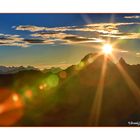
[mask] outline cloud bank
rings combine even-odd
[[[57,43],[61,44],[65,44],[84,43],[97,43],[95,42],[101,43],[105,42],[110,38],[114,40],[139,39],[140,39],[140,33],[138,32],[131,32],[123,31],[122,28],[129,27],[130,30],[136,26],[140,26],[140,22],[125,22],[123,23],[97,23],[87,24],[78,26],[74,26],[54,27],[44,27],[32,25],[25,25],[13,26],[12,28],[19,31],[22,31],[27,33],[27,37],[22,37],[22,32],[21,33],[21,35],[20,35],[0,34],[0,46],[12,46],[27,47],[31,45],[29,44],[57,44]],[[134,18],[138,19],[140,16],[135,15],[137,16],[126,16],[123,18]]]
[[[124,16],[124,18],[129,19],[140,19],[140,16],[139,15],[135,15],[133,16]]]

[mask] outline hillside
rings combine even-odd
[[[20,126],[86,126],[128,126],[128,122],[133,121],[139,121],[140,115],[140,94],[139,90],[140,86],[140,80],[139,76],[140,72],[140,65],[128,65],[122,57],[117,64],[113,63],[110,57],[106,57],[106,66],[104,65],[105,61],[105,56],[102,55],[98,57],[95,57],[99,54],[94,54],[90,53],[82,59],[78,65],[71,66],[65,70],[58,71],[57,73],[48,72],[44,73],[40,71],[33,70],[29,70],[21,71],[17,73],[4,75],[0,75],[0,87],[15,91],[22,97],[24,104],[23,114],[21,118],[13,125]],[[31,91],[31,98],[25,97],[26,93],[26,89]],[[119,65],[125,72],[123,73],[118,69]]]

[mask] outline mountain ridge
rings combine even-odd
[[[45,72],[43,73],[50,72],[57,73],[63,70],[63,69],[62,69],[59,67],[52,67],[48,69],[44,68],[46,69],[41,70],[33,66],[16,66],[18,67],[14,66],[6,66],[0,65],[0,74],[9,74],[16,73],[21,71],[30,70],[35,70]],[[86,65],[98,60],[102,61],[101,58],[102,57],[104,57],[104,55],[99,56],[100,58],[101,59],[97,58],[99,59],[95,59],[96,58],[95,56],[99,54],[97,53],[90,53],[86,55],[81,59],[81,60],[78,65],[80,65],[81,62],[84,62],[84,65]],[[127,64],[127,66],[131,64],[126,63],[126,62],[123,57],[121,57],[116,64],[118,63],[124,66],[126,66]],[[72,65],[70,66],[65,69],[64,70],[68,71],[72,71],[76,69],[77,65]],[[140,67],[140,64],[136,64],[134,65],[134,64],[130,66],[133,66]],[[113,63],[112,61],[108,61],[108,62]],[[93,57],[95,60],[92,60]],[[109,58],[108,60],[111,58],[107,57]]]
[[[140,117],[140,108],[139,104],[140,100],[139,93],[133,93],[135,92],[131,89],[136,87],[140,88],[140,80],[139,76],[140,72],[140,65],[128,65],[122,57],[115,65],[110,58],[106,59],[106,68],[104,64],[106,56],[102,55],[96,58],[97,54],[92,54],[90,53],[84,57],[77,65],[73,65],[64,70],[59,71],[55,72],[49,71],[45,72],[33,70],[24,70],[16,73],[8,74],[0,74],[0,89],[6,89],[11,90],[19,94],[24,100],[25,108],[26,108],[24,116],[14,125],[19,126],[36,126],[34,125],[43,126],[89,126],[89,118],[91,117],[93,111],[93,117],[99,111],[100,111],[98,122],[97,124],[94,117],[90,123],[90,126],[128,126],[128,121],[138,121]],[[120,65],[122,67],[128,78],[124,77],[119,69]],[[135,87],[134,84],[131,85],[127,82],[133,83],[131,82],[135,83]],[[100,110],[95,109],[99,107]],[[28,113],[32,111],[32,114]]]

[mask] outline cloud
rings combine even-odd
[[[78,36],[73,36],[75,35],[71,36],[67,36],[64,38],[63,39],[63,40],[67,40],[68,42],[66,43],[81,43],[94,42],[104,42],[100,39],[94,38],[89,38]]]
[[[119,34],[120,33],[119,28],[121,26],[136,25],[140,25],[140,23],[138,22],[131,22],[127,23],[104,23],[90,24],[85,25],[86,28],[81,29],[81,31],[91,31],[91,32],[95,31],[99,33],[106,34]]]
[[[32,32],[43,31],[62,31],[60,32],[66,31],[73,30],[71,29],[75,27],[76,26],[72,26],[60,27],[55,27],[51,28],[47,27],[43,27],[31,25],[21,25],[17,26],[13,26],[13,28],[17,29],[15,30],[28,31]]]
[[[41,32],[37,33],[31,34],[32,37],[40,37],[46,39],[55,39],[56,38],[61,39],[65,37],[65,36],[69,36],[70,35],[66,33],[56,32]]]
[[[24,39],[25,42],[32,43],[36,43],[34,44],[38,43],[36,44],[40,43],[44,43],[44,40],[40,39],[37,39],[33,38],[31,39]]]
[[[32,37],[40,37],[44,39],[45,40],[49,40],[55,42],[55,41],[59,42],[58,41],[65,44],[66,43],[79,43],[94,42],[102,42],[102,40],[97,38],[91,38],[85,37],[78,35],[71,34],[65,33],[58,33],[60,32],[52,33],[48,33],[43,32],[39,33],[31,34]]]
[[[126,27],[125,26],[135,25],[139,25],[140,23],[138,22],[131,22],[129,23],[108,23],[92,24],[85,25],[90,28],[87,29],[90,31],[95,31],[99,33],[99,37],[100,37],[104,39],[108,38],[117,39],[140,39],[140,33],[132,32],[133,33],[125,32],[120,31],[119,27],[122,26]]]
[[[27,47],[25,42],[23,40],[23,38],[22,38],[18,35],[2,34],[0,34],[0,46],[14,46]]]
[[[29,34],[32,38],[28,37],[30,38],[21,39],[19,42],[22,44],[20,45],[26,44],[27,47],[30,44],[58,44],[56,43],[63,44],[83,43],[91,43],[100,42],[98,43],[105,42],[109,38],[111,38],[111,41],[115,41],[117,39],[125,40],[126,39],[140,39],[140,33],[135,32],[131,33],[124,31],[123,33],[121,27],[125,28],[125,26],[129,27],[131,29],[132,26],[133,28],[135,27],[130,25],[140,25],[140,22],[127,22],[121,23],[117,22],[115,23],[98,23],[88,24],[77,26],[73,26],[53,27],[48,27],[44,26],[44,27],[32,25],[23,25],[15,26],[12,28],[16,28],[14,29],[24,31],[28,31],[33,32]],[[131,18],[127,16],[126,16],[125,18]],[[7,39],[0,38],[2,41],[2,39],[5,40]],[[0,42],[0,44],[4,43],[5,42]],[[20,37],[17,37],[17,39],[20,39]]]
[[[15,27],[15,26],[13,27],[17,30],[28,31],[32,32],[43,31],[61,32],[72,31],[92,31],[108,33],[114,33],[118,32],[118,27],[120,26],[131,25],[136,24],[140,24],[140,23],[134,22],[130,22],[128,23],[99,23],[89,24],[78,26],[72,26],[56,27],[45,27],[30,25],[20,25]]]
[[[61,38],[56,36],[65,36],[66,32],[92,32],[99,33],[99,35],[102,34],[120,34],[119,27],[122,26],[135,25],[139,25],[140,23],[138,22],[129,22],[127,23],[99,23],[89,24],[78,26],[71,26],[59,27],[47,28],[49,27],[44,27],[29,25],[22,25],[15,27],[17,31],[18,30],[27,30],[33,32],[38,32],[33,34],[32,35],[32,36],[36,37],[40,36],[38,37],[48,38],[52,37],[53,38]],[[41,32],[37,33],[39,32],[37,31],[43,31]]]
[[[121,32],[117,34],[105,34],[101,35],[102,37],[106,37],[120,39],[140,39],[140,33],[121,33]]]
[[[91,41],[93,39],[82,37],[76,36],[74,35],[70,35],[72,36],[67,36],[62,39],[67,40],[74,42],[88,41]]]
[[[119,52],[124,53],[128,53],[128,51],[126,50],[122,50]]]
[[[36,38],[32,38],[28,39],[24,39],[24,43],[25,42],[28,44],[54,44],[54,41],[52,40],[47,40]]]
[[[45,27],[42,27],[30,25],[21,25],[14,28],[17,30],[28,31],[29,31],[33,32],[45,30]]]
[[[140,52],[137,52],[136,55],[136,57],[140,57]]]
[[[140,19],[140,16],[139,15],[136,15],[132,16],[124,16],[125,19]]]
[[[53,40],[46,40],[38,38],[22,38],[18,35],[3,34],[0,34],[0,46],[12,46],[25,47],[29,47],[30,44],[54,44]]]
[[[99,23],[89,24],[78,26],[74,26],[56,27],[50,28],[44,27],[40,27],[34,26],[38,29],[36,30],[34,30],[35,32],[36,31],[38,30],[38,32],[31,34],[31,36],[37,38],[41,38],[44,40],[47,40],[51,42],[52,43],[58,42],[62,44],[71,43],[78,43],[97,42],[104,42],[107,38],[118,39],[140,39],[140,34],[133,32],[135,33],[120,32],[119,27],[122,26],[139,25],[140,23],[136,22],[129,22],[127,23]],[[88,33],[92,33],[93,34],[89,37],[88,37],[85,35],[83,35]],[[31,28],[31,26],[27,29],[33,32],[34,31]],[[67,33],[69,32],[73,32],[71,34]],[[39,31],[40,28],[40,30],[44,30],[43,31]],[[81,32],[85,32],[84,34]],[[45,41],[41,42],[43,43]]]

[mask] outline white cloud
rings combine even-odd
[[[100,42],[98,43],[104,42],[108,39],[106,38],[119,39],[140,39],[140,33],[135,32],[131,33],[125,32],[120,31],[120,27],[123,26],[124,29],[125,27],[126,26],[130,26],[130,30],[131,29],[131,25],[140,25],[140,22],[127,22],[125,23],[98,23],[88,24],[77,26],[72,26],[54,27],[43,27],[31,25],[20,25],[16,27],[13,27],[17,30],[34,32],[33,33],[29,35],[33,38],[29,39],[24,39],[24,42],[22,39],[18,42],[26,43],[26,45],[31,44],[35,44],[39,43],[44,44],[53,44],[57,43],[64,44],[81,43],[93,42]],[[126,16],[125,18],[131,18],[127,16]],[[88,34],[90,34],[90,36],[85,36]],[[17,39],[20,39],[18,36]]]
[[[45,27],[42,27],[30,25],[21,25],[14,28],[17,30],[28,31],[29,31],[33,32],[45,30]]]
[[[31,34],[32,37],[40,37],[46,40],[50,40],[56,42],[54,41],[58,41],[65,44],[74,43],[80,43],[95,42],[102,42],[102,40],[97,38],[91,38],[85,37],[78,35],[63,33],[59,33],[60,32],[56,33],[39,33]]]
[[[137,52],[136,55],[136,57],[140,57],[140,52]]]
[[[100,35],[103,37],[107,37],[119,39],[140,39],[140,33],[121,33],[121,32],[117,34],[106,34]]]
[[[71,26],[61,27],[52,27],[54,28],[45,27],[30,25],[21,25],[17,26],[13,26],[13,28],[17,29],[15,30],[28,31],[32,32],[43,31],[53,31],[57,32],[57,31],[61,32],[65,31],[69,31],[74,30],[72,29],[76,27],[75,26]]]
[[[73,31],[89,31],[94,32],[94,31],[102,33],[117,33],[118,31],[118,27],[120,26],[131,25],[136,24],[140,24],[139,22],[131,22],[127,23],[100,23],[88,24],[80,26],[72,26],[56,27],[49,28],[47,27],[43,27],[31,25],[20,25],[16,27],[14,26],[16,30],[29,31],[33,32],[42,31],[47,31],[58,32]]]
[[[119,52],[124,53],[128,53],[128,51],[126,50],[122,50]]]
[[[23,40],[23,38],[22,38],[18,35],[2,34],[0,34],[0,46],[14,46],[27,47],[27,45]]]
[[[135,15],[133,16],[124,16],[124,18],[129,19],[140,19],[140,16],[139,15]]]

